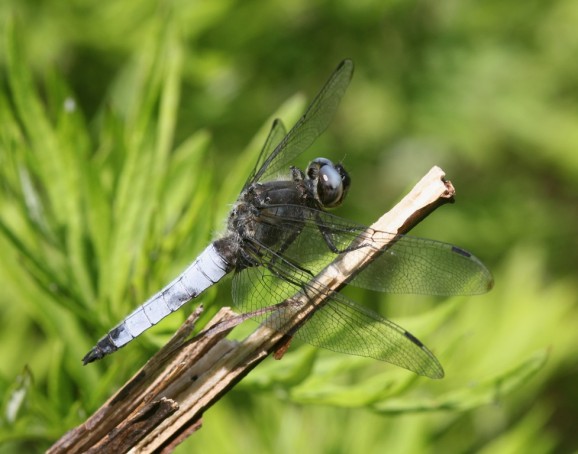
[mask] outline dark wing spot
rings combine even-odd
[[[421,348],[424,347],[424,346],[421,341],[414,336],[410,333],[406,331],[405,330],[404,335],[409,339],[415,344]]]
[[[471,256],[472,255],[468,252],[456,246],[452,246],[452,252],[454,252],[463,256],[467,258],[470,258]]]

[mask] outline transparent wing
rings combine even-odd
[[[281,120],[276,118],[273,122],[272,127],[267,138],[252,172],[251,172],[243,189],[244,190],[254,181],[256,172],[262,167],[265,161],[286,135],[286,130]]]
[[[258,163],[262,163],[246,183],[245,187],[256,181],[268,180],[275,176],[280,170],[286,167],[300,154],[306,150],[329,125],[342,97],[347,89],[353,73],[353,61],[344,59],[339,65],[304,114],[268,157],[260,156]]]
[[[291,334],[299,339],[316,346],[343,353],[374,358],[394,364],[419,374],[433,378],[440,378],[444,375],[442,367],[432,353],[416,338],[401,327],[371,311],[361,307],[352,301],[337,293],[333,292],[315,279],[305,270],[293,264],[271,251],[256,247],[259,251],[259,258],[264,266],[248,268],[236,274],[233,280],[233,300],[242,312],[250,312],[269,306],[272,302],[281,303],[301,291],[308,295],[324,294],[326,298],[323,304],[319,306],[312,316],[297,332]],[[279,304],[273,312],[256,318],[276,330],[284,332],[283,323],[304,307],[308,302]]]
[[[396,238],[395,242],[349,282],[350,285],[388,293],[407,294],[452,295],[467,295],[485,293],[493,287],[493,278],[491,273],[479,259],[470,253],[452,244],[404,235],[387,234],[381,231],[379,236],[375,235],[376,231],[325,212],[305,207],[300,207],[304,216],[297,218],[274,216],[275,209],[262,213],[260,220],[278,231],[279,238],[285,232],[300,229],[301,233],[282,253],[290,263],[297,263],[315,275],[336,257],[338,251],[345,252],[354,248],[369,248],[368,241],[380,236],[384,242],[392,238]]]

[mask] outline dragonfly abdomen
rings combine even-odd
[[[98,342],[96,346],[82,359],[84,364],[92,362],[112,353],[128,343],[171,313],[179,309],[182,305],[198,296],[205,290],[216,283],[230,271],[232,267],[219,255],[213,243],[206,248],[188,268],[170,283],[135,310]]]

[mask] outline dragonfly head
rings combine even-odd
[[[334,165],[329,159],[323,158],[316,158],[308,165],[306,174],[309,181],[315,198],[323,208],[333,208],[339,206],[343,201],[349,188],[351,180],[348,174],[341,164]]]

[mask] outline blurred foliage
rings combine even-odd
[[[191,307],[171,316],[130,346],[99,364],[82,367],[80,359],[106,330],[180,271],[223,226],[223,218],[256,157],[274,112],[290,126],[339,61],[348,56],[356,62],[356,74],[332,127],[299,164],[319,155],[345,160],[354,184],[341,215],[370,224],[434,164],[442,166],[457,189],[457,203],[437,211],[414,233],[465,246],[484,260],[494,272],[497,287],[488,295],[444,301],[421,297],[383,297],[364,291],[351,292],[356,299],[379,310],[427,342],[447,370],[445,380],[429,381],[383,363],[295,346],[280,363],[268,359],[205,415],[203,428],[184,444],[181,452],[352,452],[566,452],[578,449],[574,425],[578,417],[576,323],[578,319],[576,269],[578,261],[578,4],[570,0],[517,2],[397,1],[152,1],[128,2],[5,0],[0,6],[0,327],[0,452],[39,452],[92,413],[171,335]],[[209,316],[219,304],[231,303],[226,283],[202,297]]]

